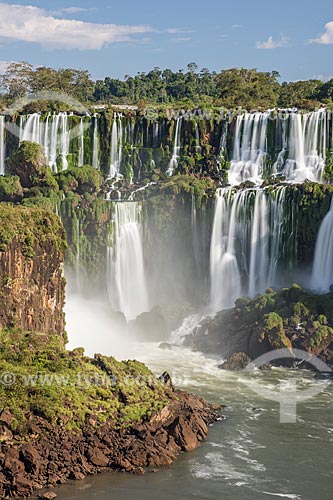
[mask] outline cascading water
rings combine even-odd
[[[237,203],[233,204],[233,208],[230,213],[230,206],[231,190],[225,189],[220,189],[217,193],[211,242],[210,257],[210,271],[211,281],[210,304],[211,308],[216,311],[225,308],[232,307],[235,301],[241,294],[241,282],[240,273],[237,260],[235,253],[234,243],[236,219],[235,220]]]
[[[200,138],[199,127],[197,122],[195,122],[195,136],[196,144],[195,148],[198,153],[200,154],[202,150],[200,143]]]
[[[237,116],[235,128],[235,132],[233,153],[229,173],[229,181],[231,185],[236,185],[248,180],[258,183],[262,182],[262,177],[264,172],[265,160],[267,153],[267,129],[269,117],[272,112],[268,111],[263,113],[258,112],[254,113],[247,113]]]
[[[279,263],[282,258],[282,253],[284,230],[284,224],[289,224],[285,218],[285,187],[280,186],[271,192],[261,189],[250,189],[234,192],[232,188],[224,188],[217,191],[211,241],[210,258],[210,308],[214,311],[232,307],[236,299],[243,294],[253,297],[258,293],[264,292],[267,287],[279,284]]]
[[[181,148],[181,134],[182,122],[182,118],[178,118],[176,124],[173,152],[171,160],[170,160],[168,168],[166,173],[170,176],[172,175],[174,170],[176,169],[178,165],[178,161]]]
[[[0,115],[0,175],[4,175],[5,173],[5,117]]]
[[[149,310],[149,306],[147,290],[143,252],[142,227],[142,205],[136,202],[123,202],[115,204],[115,215],[114,238],[107,251],[108,261],[108,287],[111,303],[114,310],[123,312],[127,320],[133,320],[140,314]]]
[[[35,113],[25,117],[21,117],[20,122],[20,142],[27,141],[36,142],[42,146],[50,167],[53,171],[57,171],[59,165],[63,171],[68,165],[69,143],[68,116],[66,113],[61,113],[47,116],[44,123],[40,114]]]
[[[110,164],[109,177],[112,178],[118,177],[120,173],[122,154],[123,129],[122,119],[122,115],[115,114],[112,127],[111,138],[111,147]]]
[[[327,135],[327,111],[324,109],[319,111],[303,114],[291,113],[289,117],[290,123],[290,127],[288,143],[289,154],[282,172],[286,179],[293,182],[303,182],[307,179],[311,181],[322,182],[323,175],[326,161]]]
[[[333,200],[332,198],[331,209],[325,217],[321,225],[317,239],[311,281],[311,288],[317,291],[328,292],[333,282]]]
[[[84,165],[84,126],[83,119],[81,116],[79,127],[79,149],[78,166],[80,167]]]
[[[97,169],[99,169],[99,145],[98,124],[98,116],[94,114],[94,122],[93,143],[93,151],[92,166]]]

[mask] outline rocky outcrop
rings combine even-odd
[[[65,285],[61,267],[64,260],[65,240],[64,230],[57,216],[49,212],[35,208],[16,207],[0,204],[0,328],[19,329],[24,331],[49,333],[63,335],[64,329],[64,317],[63,310]]]
[[[0,414],[0,498],[25,497],[31,495],[34,490],[65,483],[69,480],[80,480],[89,475],[108,470],[143,474],[146,467],[157,467],[170,465],[181,452],[193,450],[201,444],[208,432],[208,425],[218,419],[218,414],[201,398],[179,391],[169,390],[168,400],[162,410],[134,425],[121,429],[115,427],[115,422],[110,420],[101,426],[97,426],[97,419],[93,416],[89,416],[81,433],[76,434],[59,426],[54,428],[44,419],[32,414],[27,417],[27,435],[25,439],[11,428],[12,416],[7,411]]]
[[[268,289],[266,293],[252,300],[245,298],[237,300],[234,308],[217,313],[215,317],[205,319],[193,333],[185,338],[185,345],[207,353],[219,353],[224,359],[229,358],[229,368],[235,364],[240,366],[247,356],[253,360],[264,354],[277,349],[287,349],[291,351],[296,348],[316,356],[333,368],[333,292],[323,295],[317,295],[304,290],[299,285],[294,285],[290,288],[283,289],[278,292]],[[228,362],[223,368],[228,368]]]

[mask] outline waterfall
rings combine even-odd
[[[195,136],[196,144],[195,148],[198,153],[201,154],[202,149],[200,144],[200,140],[199,127],[197,122],[195,120]]]
[[[20,117],[20,142],[25,141],[35,142],[41,145],[50,167],[53,171],[57,171],[60,166],[64,171],[68,166],[69,142],[68,117],[66,113],[62,113],[51,115],[47,115],[44,123],[41,119],[41,115],[35,113],[24,117]]]
[[[28,116],[26,120],[22,129],[22,135],[19,141],[28,141],[37,143],[43,145],[43,136],[41,132],[40,114],[35,113]]]
[[[227,151],[227,145],[228,125],[228,121],[224,120],[223,120],[222,124],[222,128],[220,141],[219,152],[217,159],[217,163],[219,167],[225,158]]]
[[[167,175],[172,176],[174,169],[178,167],[178,162],[181,146],[181,132],[182,118],[178,118],[176,124],[175,136],[174,141],[173,152],[167,171]]]
[[[210,304],[211,308],[216,311],[225,308],[233,307],[235,301],[241,294],[241,282],[240,273],[234,247],[234,237],[236,221],[236,203],[230,215],[230,201],[231,191],[226,189],[220,189],[217,193],[214,216],[210,253],[210,271],[211,281]]]
[[[285,213],[285,186],[279,187],[270,192],[264,189],[249,189],[234,192],[233,188],[224,188],[217,191],[211,240],[210,255],[210,308],[215,311],[233,306],[236,299],[243,294],[253,297],[258,293],[263,293],[267,287],[276,285],[280,282],[279,269],[280,262],[283,258],[283,250],[284,237],[289,221]]]
[[[272,112],[268,111],[263,113],[258,112],[254,113],[246,113],[237,117],[236,121],[233,153],[230,166],[229,175],[229,180],[230,184],[235,185],[239,184],[247,180],[257,183],[262,182],[262,176],[264,171],[265,159],[267,155],[267,129],[269,117]]]
[[[319,291],[328,292],[333,284],[333,198],[330,210],[323,220],[319,232],[316,243],[314,261],[311,279],[311,289]]]
[[[94,114],[94,123],[93,142],[93,151],[92,166],[97,169],[99,169],[99,145],[98,126],[98,116]]]
[[[327,111],[324,109],[318,111],[304,114],[294,113],[290,113],[290,128],[288,144],[289,154],[281,174],[286,176],[287,180],[294,182],[303,182],[307,179],[316,182],[322,182],[326,159],[327,137]]]
[[[111,303],[114,310],[123,312],[127,320],[135,319],[140,314],[149,310],[148,296],[147,292],[143,253],[142,224],[142,205],[136,202],[123,202],[115,204],[115,218],[114,237],[113,244],[108,247],[108,287]]]
[[[5,117],[0,115],[0,175],[4,175],[5,173]]]
[[[120,173],[122,154],[123,129],[121,115],[116,115],[115,113],[114,117],[111,134],[111,145],[110,164],[109,177],[111,178],[118,177]]]
[[[79,149],[78,166],[81,167],[84,165],[84,129],[83,118],[82,116],[80,120],[79,131]]]

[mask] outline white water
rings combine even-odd
[[[230,184],[235,185],[239,184],[247,180],[257,183],[261,183],[264,170],[264,165],[267,152],[267,128],[270,111],[263,113],[258,112],[254,113],[246,113],[237,117],[236,121],[233,153],[229,173],[229,180]]]
[[[281,173],[286,176],[286,180],[294,182],[303,182],[307,179],[311,181],[322,182],[324,169],[326,160],[327,136],[327,114],[326,110],[319,110],[319,111],[303,114],[291,113],[289,118],[290,122],[290,127],[288,143],[289,154],[283,169]]]
[[[109,177],[112,178],[118,177],[120,173],[120,170],[122,155],[123,128],[121,115],[116,115],[115,113],[111,134],[111,145],[110,164]]]
[[[81,167],[84,165],[84,128],[83,119],[82,116],[80,120],[79,131],[79,151],[78,166]]]
[[[42,122],[41,115],[35,113],[33,114],[20,117],[20,142],[27,141],[36,142],[42,146],[50,167],[56,172],[58,167],[58,162],[60,162],[61,169],[66,169],[68,165],[69,144],[68,115],[65,113],[61,113],[47,116],[45,122]]]
[[[211,281],[210,304],[213,310],[219,310],[233,306],[235,301],[241,294],[241,283],[240,272],[234,247],[236,224],[237,202],[234,202],[230,213],[230,206],[231,192],[221,189],[217,193],[211,242],[210,255],[210,271]],[[236,194],[235,198],[240,198]]]
[[[149,306],[143,253],[142,230],[142,205],[136,202],[124,202],[115,204],[115,224],[114,231],[115,235],[114,240],[108,249],[108,287],[110,300],[114,311],[121,311],[125,316],[127,320],[135,319],[138,315],[149,310]]]
[[[182,118],[178,118],[176,123],[176,127],[174,140],[173,153],[166,173],[170,176],[172,175],[174,170],[176,169],[178,165],[178,161],[181,148],[181,134],[182,122]]]
[[[99,144],[98,125],[98,117],[96,114],[94,117],[94,123],[93,142],[93,153],[92,166],[97,169],[99,169]]]
[[[333,285],[333,198],[330,210],[324,219],[321,225],[317,239],[311,281],[311,288],[315,290],[324,292],[329,291],[331,285]]]
[[[278,187],[271,194],[262,189],[243,190],[235,192],[230,188],[217,190],[210,250],[210,309],[216,311],[233,306],[236,299],[244,295],[254,296],[258,293],[264,292],[266,288],[279,283],[279,261],[281,257],[282,238],[284,229],[285,217],[285,187]]]
[[[0,116],[0,175],[4,175],[5,173],[5,118],[4,116]]]

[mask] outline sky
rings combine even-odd
[[[217,71],[233,67],[257,68],[262,71],[279,71],[282,81],[289,81],[316,78],[326,80],[333,77],[333,1],[329,0],[173,0],[164,1],[148,0],[74,0],[62,1],[30,0],[0,1],[0,73],[9,61],[27,61],[37,66],[64,68],[88,69],[94,79],[101,79],[107,76],[119,78],[158,67],[178,70],[195,61],[199,67]]]

